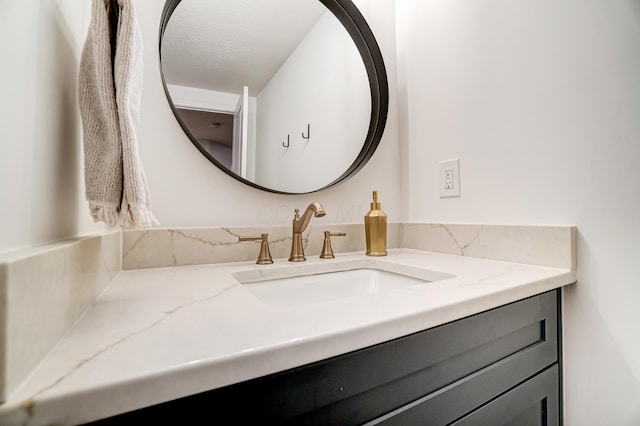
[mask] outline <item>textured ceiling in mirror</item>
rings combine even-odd
[[[312,0],[183,0],[175,10],[167,26],[162,46],[163,70],[166,82],[170,84],[239,94],[243,85],[248,85],[252,96],[257,95],[312,27],[327,10],[319,1]]]

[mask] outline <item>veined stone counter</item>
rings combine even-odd
[[[310,258],[303,264],[277,259],[273,265],[258,265],[248,262],[124,271],[109,286],[92,307],[53,348],[30,378],[0,406],[0,425],[74,424],[91,421],[295,367],[372,345],[449,322],[575,282],[575,270],[537,266],[413,250],[393,249],[387,257],[373,258],[358,254],[339,254],[332,260]],[[375,266],[400,273],[448,274],[454,277],[389,292],[283,309],[271,308],[260,302],[233,274],[260,274],[265,278],[299,274],[303,270],[316,272]]]

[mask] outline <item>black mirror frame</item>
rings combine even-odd
[[[231,177],[255,188],[272,193],[285,194],[299,194],[312,193],[333,187],[347,180],[358,172],[369,160],[377,148],[382,137],[387,120],[389,100],[389,93],[387,76],[382,54],[373,33],[363,16],[351,0],[320,0],[336,17],[343,25],[353,40],[363,60],[369,80],[371,99],[371,111],[369,128],[362,149],[352,164],[342,175],[332,182],[316,190],[300,193],[280,191],[264,187],[241,177],[230,170],[214,158],[207,150],[202,147],[181,118],[171,99],[162,69],[162,41],[167,24],[173,12],[181,0],[166,0],[161,19],[159,37],[160,71],[163,87],[172,110],[181,127],[194,145],[206,158]]]

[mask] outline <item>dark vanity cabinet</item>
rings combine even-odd
[[[96,423],[141,424],[156,420],[159,424],[308,425],[519,425],[560,425],[559,332],[559,291],[552,291],[401,338],[316,363],[118,416]]]

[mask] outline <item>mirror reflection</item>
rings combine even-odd
[[[181,0],[166,25],[161,46],[162,70],[169,96],[183,127],[204,154],[231,173],[266,189],[289,193],[313,192],[334,182],[353,166],[362,150],[371,121],[372,101],[368,77],[362,58],[350,35],[336,17],[318,0]]]

